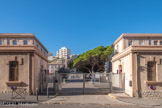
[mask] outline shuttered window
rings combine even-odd
[[[18,81],[18,61],[10,61],[9,64],[9,81]]]
[[[148,81],[156,81],[156,62],[154,61],[149,61],[147,65],[148,77]]]

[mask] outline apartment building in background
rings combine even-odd
[[[114,54],[112,58],[112,72],[118,74],[119,74],[119,79],[113,79],[113,85],[114,87],[118,87],[125,88],[125,93],[133,97],[161,97],[162,95],[162,34],[150,33],[123,33],[113,44],[114,50]],[[122,75],[124,72],[125,76],[123,78]]]
[[[51,61],[58,58],[59,57],[53,56],[48,56],[48,60]]]
[[[34,34],[30,33],[0,33],[0,61],[1,59],[0,66],[1,66],[0,71],[0,92],[3,93],[7,93],[11,92],[11,86],[16,86],[20,88],[24,88],[26,89],[28,94],[35,94],[36,92],[36,88],[38,88],[39,92],[41,92],[46,88],[47,84],[47,66],[48,58],[47,60],[48,55],[48,51],[36,37]]]
[[[80,54],[71,54],[70,56],[70,60],[72,60],[76,59],[79,55]]]
[[[70,59],[70,55],[71,53],[70,49],[69,49],[66,47],[61,47],[63,48],[59,49],[60,50],[56,52],[56,57],[66,59]]]

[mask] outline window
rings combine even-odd
[[[10,61],[9,64],[9,81],[18,81],[18,61]]]
[[[117,54],[119,51],[119,46],[117,44]]]
[[[158,42],[156,41],[154,41],[154,45],[157,45]]]
[[[132,45],[132,41],[129,41],[128,44],[128,46],[131,46]]]
[[[28,41],[26,40],[24,40],[24,45],[28,45]]]
[[[147,65],[148,79],[148,81],[156,81],[156,62],[154,61],[149,61]]]
[[[160,41],[160,45],[162,45],[162,41]]]
[[[148,40],[144,40],[144,45],[148,45]]]
[[[143,40],[139,40],[139,45],[143,45]]]
[[[15,39],[13,42],[13,45],[17,45],[17,41]]]
[[[10,45],[10,40],[8,38],[7,43],[7,45]]]
[[[2,41],[0,39],[0,45],[2,45]]]
[[[149,45],[151,45],[151,40],[149,40]]]

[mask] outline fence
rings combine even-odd
[[[112,90],[121,90],[121,91],[125,90],[125,75],[124,73],[120,74],[115,73],[111,72],[112,73],[96,73],[92,74],[86,73],[73,73],[75,74],[69,73],[57,73],[55,77],[53,77],[49,78],[49,85],[48,87],[54,88],[55,93],[56,92],[60,92],[64,94],[104,94],[112,92]]]
[[[64,94],[75,94],[73,95],[80,94],[103,94],[111,92],[111,87],[110,74],[104,73],[96,73],[92,74],[82,73],[74,73],[76,74],[68,73],[61,73],[57,75],[58,83],[57,87],[60,93],[61,91]]]
[[[111,78],[113,90],[117,90],[115,89],[120,90],[125,90],[125,73],[118,74],[116,73],[111,72]]]

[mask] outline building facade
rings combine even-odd
[[[51,61],[57,59],[59,57],[53,56],[48,56],[48,61]]]
[[[70,60],[72,60],[76,59],[79,55],[77,54],[71,54],[70,56]]]
[[[48,58],[47,60],[48,53],[47,49],[42,45],[40,41],[36,38],[34,34],[30,33],[0,33],[0,61],[1,59],[0,66],[1,66],[0,71],[0,92],[2,93],[6,93],[11,92],[11,87],[9,86],[16,86],[21,88],[25,88],[28,94],[35,94],[36,92],[36,88],[38,88],[39,92],[41,92],[46,88],[47,84],[46,80],[47,74],[47,66]]]
[[[61,68],[65,67],[65,60],[64,59],[60,59],[55,57],[53,58],[55,59],[49,60],[48,65],[49,72],[50,74],[55,76],[55,73],[59,71]]]
[[[162,61],[161,63],[162,57],[162,34],[133,34],[135,33],[129,34],[125,33],[120,36],[113,44],[114,50],[114,55],[112,58],[112,72],[118,74],[119,74],[119,80],[114,81],[113,86],[116,87],[124,87],[125,89],[125,93],[126,93],[131,96],[140,97],[162,97]],[[125,76],[123,78],[122,75],[124,72]]]
[[[56,57],[60,58],[69,59],[70,59],[70,55],[71,53],[70,49],[69,49],[65,47],[60,48],[62,49],[58,49],[60,50],[56,52]]]

